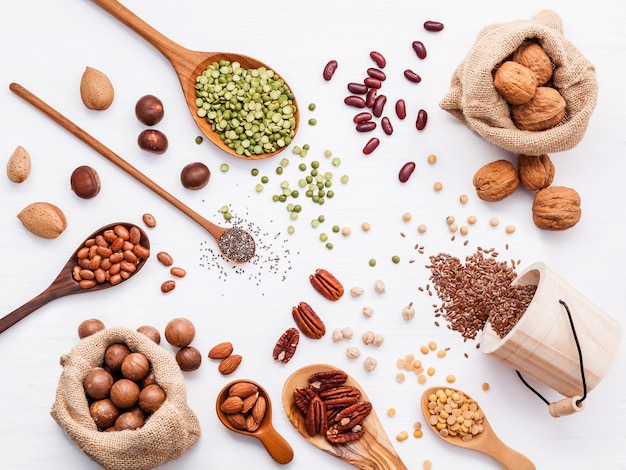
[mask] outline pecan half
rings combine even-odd
[[[293,306],[292,311],[293,318],[300,331],[306,336],[312,339],[319,339],[324,336],[326,329],[323,322],[307,302],[300,302],[297,306]]]
[[[295,354],[299,342],[300,334],[296,328],[288,328],[281,336],[278,340],[273,350],[273,356],[274,360],[284,363],[288,363]]]
[[[308,381],[311,387],[314,391],[321,392],[344,384],[348,377],[346,373],[340,370],[334,370],[330,371],[327,371],[315,373],[309,376]]]
[[[333,275],[329,272],[323,269],[317,269],[314,274],[309,275],[310,284],[323,296],[329,300],[336,301],[342,297],[344,293],[344,288],[340,281]]]
[[[316,394],[310,387],[298,387],[293,391],[294,402],[297,408],[305,415],[307,414],[309,404],[312,399]]]
[[[318,434],[322,434],[326,432],[328,426],[325,406],[319,396],[315,395],[310,402],[307,410],[305,422],[306,429],[310,436],[314,436]]]
[[[361,424],[370,413],[372,409],[372,404],[368,401],[362,401],[353,404],[341,410],[334,418],[333,426],[336,426],[339,432],[344,432],[352,429]]]
[[[332,425],[326,432],[326,437],[328,441],[334,444],[342,444],[360,439],[364,435],[365,429],[360,425],[355,426],[353,429],[346,431],[341,431],[337,425]]]
[[[344,408],[359,401],[361,394],[360,390],[354,386],[342,385],[344,386],[339,386],[320,392],[319,395],[324,402],[327,409]]]

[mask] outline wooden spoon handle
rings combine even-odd
[[[270,426],[260,430],[254,435],[259,439],[273,459],[280,464],[287,464],[293,459],[294,453],[292,447],[273,427]]]
[[[206,230],[219,242],[219,238],[227,229],[214,224],[187,206],[114,152],[59,112],[22,86],[16,83],[11,83],[9,87],[14,93],[41,111],[55,122],[81,140],[124,171],[167,201],[200,225]]]
[[[12,326],[23,319],[36,310],[58,297],[49,294],[50,288],[45,291],[10,313],[1,318],[0,319],[0,334]]]
[[[500,463],[506,470],[536,470],[536,468],[532,461],[522,454],[515,450],[509,447],[500,440],[496,438],[493,446],[492,446],[484,453],[487,453]]]

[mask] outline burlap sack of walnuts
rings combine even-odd
[[[473,46],[466,57],[453,74],[449,91],[440,103],[440,107],[449,112],[485,139],[501,148],[517,154],[538,155],[568,150],[576,146],[583,138],[591,115],[596,105],[598,88],[594,67],[564,35],[561,18],[552,10],[543,10],[529,20],[521,20],[488,26],[479,33]],[[518,129],[511,119],[508,105],[494,87],[492,73],[496,67],[514,52],[529,37],[538,40],[555,65],[552,85],[557,88],[567,103],[565,120],[554,127],[544,131],[526,131]]]
[[[173,356],[146,336],[126,328],[109,328],[83,339],[67,354],[62,356],[60,362],[63,368],[51,413],[52,417],[72,440],[93,460],[107,470],[149,470],[179,457],[198,441],[201,432],[199,422],[195,414],[187,405],[184,378]],[[83,382],[89,371],[102,365],[106,348],[113,343],[124,343],[133,351],[142,352],[150,362],[158,383],[166,393],[166,400],[157,411],[150,416],[141,428],[117,432],[100,432],[91,417],[83,386]]]

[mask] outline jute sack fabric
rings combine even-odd
[[[201,432],[198,419],[186,403],[186,392],[183,375],[173,356],[144,335],[125,328],[109,328],[83,339],[67,354],[61,357],[60,362],[63,368],[51,412],[52,417],[72,440],[93,460],[107,470],[149,470],[179,457],[198,441]],[[86,375],[93,369],[102,366],[106,348],[113,343],[124,343],[133,351],[143,353],[150,362],[157,382],[166,393],[166,400],[157,411],[153,413],[140,429],[111,432],[99,431],[91,416],[83,385]]]
[[[597,101],[598,87],[594,67],[564,35],[561,18],[552,10],[543,10],[529,20],[521,20],[488,26],[480,32],[468,54],[453,74],[449,91],[439,104],[441,108],[449,112],[488,141],[503,149],[518,154],[536,155],[566,151],[576,146],[583,138]],[[564,121],[553,128],[543,131],[527,131],[518,129],[511,119],[509,107],[494,87],[492,74],[495,68],[512,54],[527,39],[537,39],[554,64],[553,85],[561,94],[566,102],[566,115]]]

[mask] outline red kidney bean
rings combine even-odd
[[[367,74],[371,77],[380,80],[381,82],[386,80],[386,75],[382,70],[375,68],[372,67],[367,69]]]
[[[356,124],[356,130],[360,132],[368,132],[374,130],[377,126],[376,122],[372,121],[364,121]]]
[[[399,180],[402,184],[407,182],[414,171],[416,166],[414,162],[406,162],[402,167],[399,172],[398,176]]]
[[[426,111],[424,109],[420,109],[417,115],[416,124],[416,129],[420,131],[424,129],[426,125],[428,116]]]
[[[370,88],[373,88],[378,89],[382,87],[382,82],[378,79],[372,77],[368,77],[364,79],[364,84]]]
[[[380,144],[380,140],[376,137],[372,137],[366,144],[363,149],[363,153],[367,155],[371,154],[379,145]]]
[[[375,100],[372,110],[373,115],[377,117],[379,117],[382,115],[385,104],[387,99],[385,95],[379,95]]]
[[[425,59],[427,55],[427,51],[425,45],[420,41],[416,41],[418,40],[412,42],[412,47],[419,59]]]
[[[404,75],[408,80],[412,82],[417,83],[421,82],[421,76],[409,69],[408,69],[404,71]]]
[[[373,88],[372,88],[367,93],[365,101],[366,107],[370,108],[373,107],[377,96],[377,89]]]
[[[350,95],[352,96],[348,96],[344,99],[344,103],[350,106],[351,106],[359,108],[363,108],[367,105],[366,104],[364,99],[358,96]]]
[[[382,69],[386,66],[386,60],[384,56],[379,52],[375,51],[371,51],[370,54],[371,59],[376,63],[378,67]]]
[[[361,112],[354,116],[353,121],[353,122],[358,124],[359,123],[371,120],[372,118],[372,114],[368,112]]]
[[[323,73],[323,77],[326,81],[330,81],[335,73],[338,66],[338,62],[335,60],[330,60],[326,65],[324,68]]]
[[[385,134],[390,135],[393,133],[393,127],[389,118],[385,116],[385,117],[382,118],[381,123],[382,128],[385,133]]]
[[[402,120],[406,118],[406,104],[404,100],[402,99],[398,99],[395,105],[395,109],[397,117]]]
[[[424,28],[428,31],[434,32],[438,32],[444,29],[444,27],[443,23],[436,21],[429,21],[431,20],[424,22]]]
[[[350,82],[352,83],[348,83],[347,87],[350,92],[356,94],[366,94],[368,90],[368,86],[363,83],[362,83]]]

